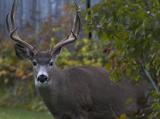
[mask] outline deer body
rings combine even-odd
[[[135,86],[130,82],[126,80],[119,83],[114,83],[109,80],[109,76],[107,72],[103,68],[83,67],[74,67],[76,68],[71,68],[60,71],[54,72],[52,73],[54,74],[47,87],[35,86],[38,90],[46,105],[52,114],[56,117],[58,117],[54,119],[111,119],[115,119],[119,115],[123,113],[127,113],[134,112],[138,111],[143,105],[136,103],[141,99],[145,97],[145,92],[148,88],[147,86],[147,82],[141,82],[139,85]],[[126,102],[132,100],[128,104]]]
[[[77,40],[78,35],[80,30],[80,20],[79,13],[78,9],[74,20],[74,24],[70,34],[66,39],[56,44],[53,50],[45,51],[40,51],[31,45],[24,41],[18,36],[17,29],[15,23],[14,17],[15,11],[15,0],[14,1],[11,12],[7,14],[6,21],[8,29],[10,33],[10,37],[15,43],[15,47],[16,55],[21,59],[27,59],[31,61],[33,65],[34,77],[35,85],[44,101],[49,110],[56,119],[115,119],[119,114],[124,113],[135,112],[142,108],[146,104],[140,104],[139,101],[140,98],[144,98],[144,95],[148,88],[148,84],[143,81],[139,85],[133,86],[130,81],[125,80],[120,83],[114,83],[109,80],[109,74],[103,68],[85,67],[80,67],[70,68],[62,70],[58,69],[55,64],[58,55],[60,54],[61,50],[64,46]]]

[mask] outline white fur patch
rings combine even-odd
[[[40,66],[40,68],[37,75],[37,79],[40,75],[44,75],[48,77],[48,73],[45,67],[46,66]]]
[[[35,86],[40,87],[48,87],[49,82],[47,81],[43,83],[39,82],[40,81],[35,80]]]

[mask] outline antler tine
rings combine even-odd
[[[80,20],[80,16],[79,15],[80,11],[78,6],[75,0],[74,4],[75,2],[76,10],[76,16],[75,16],[73,25],[70,35],[68,35],[68,37],[63,40],[55,45],[54,50],[55,51],[58,49],[62,48],[62,47],[75,41],[76,41],[80,31],[80,23],[81,25]]]
[[[7,30],[10,32],[9,19],[9,12],[6,17],[6,20]]]
[[[74,34],[78,36],[80,31],[81,26],[79,25],[81,25],[80,16],[79,17],[80,12],[80,8],[76,2],[75,0],[74,3],[76,7],[76,18],[74,20],[74,24],[72,30],[73,31],[78,33]],[[76,29],[76,25],[77,23],[78,27]],[[76,32],[76,30],[77,30],[77,31]]]
[[[25,46],[31,50],[35,50],[35,48],[28,43],[22,40],[18,35],[13,35],[16,33],[17,29],[16,27],[14,30],[10,32],[10,38],[13,40],[17,43],[21,44]]]
[[[15,27],[14,18],[14,14],[15,4],[15,0],[14,0],[12,5],[11,12],[6,15],[6,19],[7,29],[10,33],[12,28],[13,29]],[[11,19],[11,27],[10,25],[9,21],[10,22]],[[10,17],[10,21],[9,19]]]
[[[14,0],[14,1],[12,5],[11,12],[7,14],[6,19],[7,28],[10,34],[10,38],[15,41],[15,42],[20,44],[30,49],[30,50],[34,50],[35,48],[26,42],[21,39],[17,33],[17,28],[15,22],[14,15],[15,17],[15,8],[16,0]],[[9,21],[11,21],[11,26],[9,22]]]
[[[13,3],[11,10],[10,16],[12,28],[15,28],[15,22],[14,18],[15,14],[14,16],[15,12],[15,6],[16,0],[14,0]]]

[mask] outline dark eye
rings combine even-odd
[[[33,63],[33,66],[37,66],[37,62],[35,61],[31,62]]]
[[[50,61],[49,66],[53,66],[53,62],[51,62]]]

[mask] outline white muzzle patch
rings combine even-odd
[[[45,67],[46,66],[41,66],[40,65],[39,70],[36,77],[35,81],[35,85],[39,87],[47,87],[48,86],[48,82],[46,81],[42,83],[43,82],[38,81],[38,78],[43,75],[47,77],[48,77],[48,73]]]
[[[46,69],[45,66],[40,66],[40,68],[37,75],[37,79],[40,75],[44,75],[48,77],[48,74]]]

